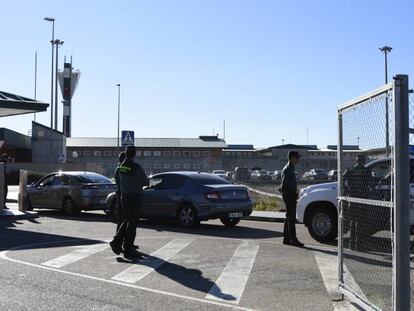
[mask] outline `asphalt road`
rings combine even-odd
[[[335,246],[322,245],[310,238],[305,227],[297,224],[298,238],[307,245],[303,249],[282,245],[283,224],[251,221],[242,221],[236,228],[227,228],[218,221],[205,222],[195,229],[182,229],[173,223],[142,221],[137,232],[137,242],[140,246],[140,250],[148,255],[138,262],[132,262],[112,253],[107,243],[114,234],[115,226],[102,212],[82,213],[79,217],[68,218],[55,211],[39,211],[40,217],[33,220],[0,220],[0,310],[189,310],[337,310],[349,307],[347,302],[332,302],[336,295],[328,292],[326,280],[336,276],[321,265],[321,258],[331,258],[335,267]]]

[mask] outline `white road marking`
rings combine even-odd
[[[108,248],[108,244],[98,244],[82,246],[78,247],[72,252],[67,254],[42,263],[43,265],[55,268],[60,268],[65,266],[83,259],[91,255],[95,254],[104,250]]]
[[[112,278],[113,280],[120,281],[133,284],[136,283],[142,279],[178,253],[179,252],[193,241],[195,239],[175,239],[161,248],[156,251],[151,253],[149,257],[144,259],[137,264],[133,265]]]
[[[229,302],[237,304],[239,303],[254,263],[259,247],[257,244],[244,241],[237,249],[216,282],[210,290],[206,297],[208,299]]]
[[[78,273],[66,271],[54,268],[31,263],[22,261],[7,257],[7,252],[20,249],[26,249],[34,246],[73,242],[73,240],[69,241],[62,240],[64,241],[59,241],[39,243],[30,244],[30,245],[19,246],[0,252],[0,259],[1,259],[16,263],[41,269],[69,275],[83,278],[102,282],[110,284],[122,286],[136,289],[152,293],[159,294],[175,298],[197,302],[212,305],[228,308],[235,310],[253,311],[256,309],[237,306],[230,304],[223,303],[194,297],[177,294],[160,290],[153,289],[145,287],[127,283],[115,281]],[[141,237],[144,238],[152,238],[156,239],[160,237]]]
[[[325,252],[314,251],[314,256],[319,268],[324,284],[329,295],[332,301],[335,311],[343,310],[341,311],[350,310],[348,311],[360,310],[355,307],[347,300],[341,300],[343,295],[339,292],[338,281],[338,259],[336,250],[332,250],[323,249]]]

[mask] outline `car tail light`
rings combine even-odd
[[[208,199],[213,200],[217,200],[221,199],[221,198],[220,194],[216,191],[211,191],[213,192],[208,192],[203,195]]]

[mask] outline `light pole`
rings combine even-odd
[[[120,131],[120,86],[121,86],[120,84],[116,84],[116,85],[118,88],[118,117],[117,134],[117,146],[118,152],[120,151],[120,147],[119,143],[120,137],[119,135]]]
[[[55,124],[54,129],[57,130],[58,130],[58,52],[59,46],[63,45],[64,41],[62,41],[58,39],[56,39],[53,43],[56,47],[56,57],[55,76]]]
[[[358,135],[357,139],[358,143],[358,150],[360,147],[360,138]]]
[[[386,96],[385,101],[385,115],[386,143],[386,154],[388,157],[389,153],[389,121],[388,102],[388,96]],[[380,51],[384,53],[385,63],[384,61],[385,71],[385,84],[389,83],[388,82],[388,73],[387,54],[392,51],[392,47],[386,46],[381,47],[383,48],[379,48]]]
[[[43,19],[49,22],[52,22],[52,39],[51,41],[52,45],[52,49],[51,68],[51,98],[50,102],[51,110],[51,122],[50,127],[52,130],[53,126],[53,95],[54,71],[54,26],[55,18],[50,17],[46,17]]]
[[[285,139],[280,140],[282,141],[282,145],[284,145]]]

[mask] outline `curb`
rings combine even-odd
[[[245,220],[258,221],[269,222],[284,222],[285,218],[275,217],[257,216],[249,216],[242,219]]]

